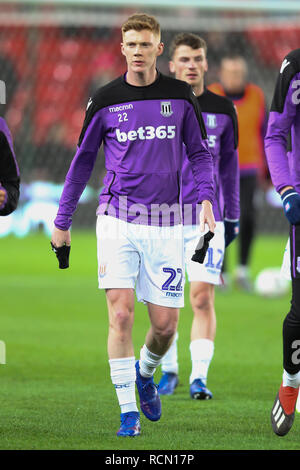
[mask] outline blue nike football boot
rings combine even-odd
[[[163,373],[163,374],[158,385],[158,391],[159,395],[172,395],[179,382],[178,377],[178,375],[174,373],[170,373],[166,372],[167,373]]]
[[[157,389],[157,385],[153,382],[153,377],[147,378],[142,377],[140,373],[139,366],[139,361],[136,361],[136,383],[139,395],[140,401],[140,406],[142,411],[147,418],[152,421],[156,421],[160,419],[161,415],[161,403],[159,395]]]
[[[204,384],[201,379],[195,379],[190,386],[190,395],[192,399],[206,400],[210,399],[213,397],[212,393]]]
[[[132,437],[140,435],[140,413],[138,412],[129,412],[125,413],[121,413],[120,417],[121,419],[121,425],[117,433],[117,436],[124,436],[124,437],[128,436]]]

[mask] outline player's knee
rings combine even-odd
[[[209,290],[205,289],[202,290],[196,291],[192,294],[191,295],[191,304],[194,311],[199,312],[197,311],[210,312],[213,308],[213,299],[211,294]]]
[[[116,330],[121,331],[131,329],[133,322],[133,310],[132,312],[129,308],[125,308],[123,309],[117,310],[113,315],[110,322],[110,327]]]
[[[174,336],[177,330],[177,322],[174,321],[174,322],[167,323],[169,324],[154,327],[154,334],[159,342],[167,342],[171,340]]]

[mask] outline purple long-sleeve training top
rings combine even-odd
[[[265,139],[265,147],[266,155],[273,184],[278,192],[286,186],[293,186],[299,194],[300,192],[300,85],[300,48],[290,52],[283,60],[277,80],[270,112],[267,131]]]
[[[228,99],[205,89],[203,94],[197,97],[205,124],[208,137],[208,144],[213,157],[214,175],[214,189],[215,195],[213,203],[213,210],[216,221],[221,221],[225,218],[229,220],[238,220],[240,215],[239,182],[239,170],[237,150],[238,140],[238,125],[236,112],[233,103]],[[191,165],[189,159],[185,155],[183,166],[182,181],[183,185],[182,192],[182,199],[184,210],[184,225],[194,225],[199,223],[199,214],[200,206],[197,207],[197,193],[192,175]]]
[[[99,197],[99,206],[96,214],[109,214],[127,221],[152,225],[174,225],[182,222],[182,214],[180,204],[180,186],[184,144],[193,174],[198,202],[205,200],[213,202],[214,196],[213,171],[213,161],[208,146],[206,131],[198,104],[190,86],[184,82],[158,73],[157,79],[151,85],[139,87],[128,84],[123,75],[98,90],[89,102],[76,153],[66,177],[55,225],[58,229],[67,230],[70,226],[78,201],[91,175],[100,145],[104,145],[105,163],[107,172],[104,181],[104,188]]]

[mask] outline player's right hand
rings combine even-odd
[[[296,192],[294,188],[291,188],[284,191],[281,193],[281,197],[283,204],[284,211],[285,215],[290,223],[290,224],[295,225],[300,224],[300,195]]]
[[[207,224],[210,232],[214,233],[216,225],[211,202],[207,200],[203,200],[201,206],[202,204],[202,206],[199,217],[200,227],[200,232],[204,232],[205,230],[205,224]]]
[[[59,229],[55,227],[52,234],[51,245],[52,249],[55,253],[58,260],[60,269],[65,269],[69,267],[69,260],[71,240],[70,230],[64,231]]]
[[[70,230],[66,230],[66,231],[61,230],[56,227],[54,227],[52,234],[52,236],[51,241],[54,246],[58,248],[63,246],[65,245],[70,246],[71,244],[71,237]]]

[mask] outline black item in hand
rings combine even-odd
[[[191,259],[194,261],[202,264],[204,262],[205,256],[209,246],[209,241],[214,237],[214,233],[210,231],[209,230],[206,234],[201,236],[196,248],[195,252]]]
[[[59,262],[59,268],[61,269],[65,269],[69,267],[69,264],[70,246],[65,245],[61,247],[55,247],[51,241],[51,245],[52,249],[55,253]]]

